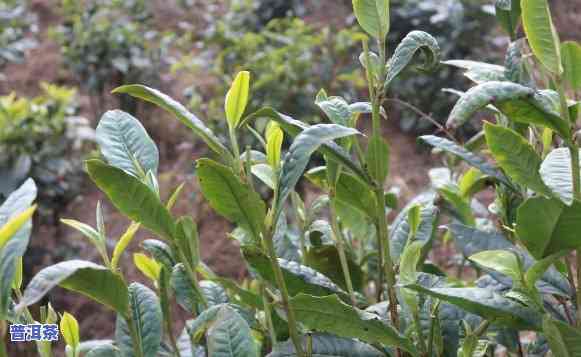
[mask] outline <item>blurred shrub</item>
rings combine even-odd
[[[25,2],[16,0],[4,0],[0,2],[0,70],[7,62],[19,62],[23,61],[25,51],[36,46],[35,40],[26,36],[28,32],[37,32],[36,21],[36,17],[28,11]]]
[[[62,0],[64,23],[52,31],[61,48],[65,66],[71,70],[82,87],[92,95],[92,104],[95,114],[102,112],[104,105],[104,94],[111,88],[127,83],[141,83],[158,86],[160,70],[164,64],[163,60],[171,38],[153,30],[153,17],[146,0],[90,0],[84,1]],[[136,110],[136,102],[125,96],[120,96],[120,108],[134,114]]]
[[[87,119],[76,116],[77,108],[75,104],[76,89],[41,83],[42,94],[33,98],[18,97],[14,93],[0,97],[0,194],[0,201],[16,188],[28,177],[33,177],[40,188],[40,204],[46,216],[55,214],[68,201],[79,193],[82,177],[82,150],[87,142],[94,142],[94,132]]]
[[[300,6],[281,7],[278,12],[271,8],[270,15],[273,19],[262,25],[269,17],[260,11],[268,3],[277,3],[289,5],[294,2],[268,1],[264,2],[234,1],[227,13],[212,22],[201,40],[204,47],[202,54],[195,54],[198,74],[210,74],[217,82],[210,88],[189,88],[190,102],[192,108],[197,111],[201,110],[210,118],[214,119],[214,125],[224,125],[223,114],[223,102],[220,98],[226,93],[235,73],[242,69],[250,71],[252,76],[252,98],[249,106],[248,113],[262,105],[272,106],[303,121],[314,122],[320,120],[320,115],[314,103],[315,94],[323,87],[329,94],[340,93],[348,100],[357,98],[357,89],[365,86],[363,75],[357,63],[357,55],[360,51],[360,32],[350,28],[339,30],[328,27],[315,27],[294,16],[277,18],[281,14],[296,14],[302,11]],[[187,63],[189,58],[185,58],[181,64]]]
[[[494,41],[497,34],[495,18],[482,1],[476,0],[392,0],[391,27],[388,39],[392,51],[406,34],[413,30],[422,30],[435,35],[442,50],[442,56],[445,60],[462,58],[495,63],[502,60],[502,52],[494,49]],[[410,70],[398,78],[391,87],[396,88],[397,96],[428,113],[432,113],[434,118],[443,122],[446,118],[457,98],[447,93],[442,92],[442,88],[447,88],[458,83],[467,83],[462,74],[458,71],[443,65],[439,70],[427,76],[417,76]],[[400,123],[403,130],[421,132],[431,128],[431,124],[425,120],[420,120],[417,114],[400,105],[402,117]]]

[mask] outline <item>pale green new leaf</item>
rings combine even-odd
[[[389,63],[388,73],[386,78],[385,87],[387,87],[408,65],[412,60],[417,52],[419,51],[425,56],[425,61],[419,68],[425,71],[430,71],[436,68],[440,62],[440,48],[435,38],[423,31],[412,31],[405,37],[397,47]]]
[[[96,130],[96,138],[101,152],[109,164],[125,171],[143,180],[148,170],[157,175],[159,161],[159,153],[157,147],[144,128],[138,119],[127,113],[119,110],[112,110],[105,113],[101,118]]]
[[[210,356],[217,357],[259,357],[258,348],[252,336],[251,330],[248,324],[235,310],[224,304],[217,313],[216,320],[209,330],[207,335],[208,343],[208,351]]]
[[[275,170],[280,165],[281,151],[283,141],[284,137],[284,134],[280,127],[276,122],[272,121],[267,128],[266,133],[266,152],[267,160],[271,167]]]
[[[279,179],[279,189],[276,201],[277,203],[276,212],[274,216],[277,217],[281,210],[288,196],[293,190],[303,173],[307,165],[311,155],[322,145],[327,142],[340,138],[360,133],[355,129],[333,124],[319,124],[306,129],[297,136],[285,156]]]
[[[140,223],[145,227],[156,233],[166,239],[172,239],[175,229],[175,225],[172,216],[162,203],[159,198],[149,187],[133,176],[120,169],[106,164],[100,160],[92,159],[85,162],[90,177],[101,190],[106,194],[117,209],[134,221]]]
[[[197,173],[203,195],[217,212],[229,220],[239,224],[250,231],[255,239],[258,241],[263,228],[266,211],[265,205],[259,194],[237,177],[230,168],[209,159],[204,158],[197,161]]]
[[[18,232],[32,217],[36,209],[36,205],[34,205],[25,210],[17,215],[9,219],[5,224],[0,227],[0,250],[6,245],[9,240],[15,236]]]
[[[230,128],[236,128],[245,110],[248,101],[249,93],[250,73],[246,71],[242,71],[237,74],[226,96],[225,103],[225,111],[227,120]]]
[[[477,253],[469,257],[470,260],[481,266],[501,273],[510,277],[515,281],[522,281],[522,276],[521,265],[516,254],[508,250],[490,250]]]
[[[552,20],[548,0],[521,0],[523,26],[530,46],[534,54],[541,63],[552,73],[560,76],[564,70],[561,62],[560,45],[560,41],[556,30]]]
[[[487,144],[494,158],[504,170],[506,174],[510,177],[517,183],[525,186],[545,196],[549,197],[553,196],[543,181],[539,172],[541,165],[541,158],[536,152],[526,139],[516,132],[508,128],[486,122],[484,127]]]
[[[563,77],[568,81],[571,86],[572,90],[579,90],[581,87],[581,46],[579,43],[572,41],[566,41],[561,44],[561,52],[563,64],[564,72]]]
[[[35,275],[26,288],[21,301],[15,308],[15,310],[20,310],[25,307],[33,304],[40,300],[52,289],[57,286],[83,294],[113,309],[119,313],[125,315],[128,313],[128,291],[124,282],[121,277],[113,273],[107,268],[88,261],[76,260],[71,260],[55,264],[43,269]]]
[[[121,237],[119,239],[114,249],[111,261],[111,269],[114,270],[116,269],[121,258],[125,250],[129,244],[133,239],[136,233],[140,226],[138,223],[132,222]]]
[[[74,316],[73,316],[67,312],[65,312],[62,317],[59,325],[61,334],[62,334],[66,344],[74,348],[77,348],[80,342],[79,324],[78,323]]]
[[[558,148],[551,151],[545,158],[540,166],[539,172],[542,179],[546,186],[548,186],[555,196],[559,198],[564,203],[569,206],[573,203],[574,196],[573,191],[573,181],[572,176],[570,151],[566,148]]]
[[[69,226],[75,229],[80,232],[84,236],[90,240],[94,245],[98,247],[102,242],[103,238],[98,231],[89,225],[79,221],[72,219],[61,219],[60,221],[64,224]]]
[[[268,164],[259,163],[261,164],[256,164],[251,167],[251,173],[259,179],[263,183],[274,191],[276,180],[277,179],[273,168]]]
[[[399,347],[409,352],[413,355],[417,354],[415,347],[409,339],[401,335],[392,327],[384,323],[374,314],[357,309],[344,303],[335,295],[320,297],[312,296],[304,294],[300,294],[290,300],[291,306],[295,313],[298,321],[310,329],[334,334],[341,337],[350,338],[355,338],[368,343],[380,343],[388,346]]]
[[[199,119],[182,105],[167,95],[155,89],[140,85],[124,85],[113,90],[113,93],[125,93],[130,95],[152,103],[175,115],[179,120],[193,131],[196,135],[200,136],[209,147],[219,155],[223,157],[232,158],[232,154],[228,150],[209,128]]]

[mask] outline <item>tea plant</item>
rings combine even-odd
[[[23,61],[25,52],[30,49],[36,46],[36,41],[26,35],[36,32],[36,17],[28,11],[26,2],[8,1],[2,1],[0,4],[0,70],[8,63],[18,63]],[[0,79],[3,79],[3,75],[0,72]]]
[[[74,103],[76,99],[76,91],[72,88],[58,86],[42,82],[40,86],[42,90],[42,94],[32,98],[20,97],[13,93],[0,98],[0,197],[4,198],[21,184],[29,176],[35,179],[40,188],[39,202],[44,216],[56,215],[58,208],[78,194],[82,180],[82,164],[80,156],[85,152],[87,144],[94,142],[94,130],[90,127],[87,119],[77,116],[78,108]]]
[[[352,103],[321,90],[314,100],[331,123],[310,126],[268,107],[245,116],[251,96],[249,71],[239,72],[226,95],[224,109],[229,138],[225,142],[185,107],[160,91],[141,85],[125,85],[113,91],[149,101],[172,114],[208,145],[213,157],[196,160],[196,173],[202,194],[214,210],[236,225],[230,236],[238,240],[251,276],[241,284],[215,275],[200,258],[199,238],[194,217],[175,217],[171,209],[183,190],[180,185],[164,200],[157,181],[160,154],[139,120],[122,111],[109,111],[102,116],[96,132],[102,158],[86,160],[87,173],[118,210],[132,221],[110,253],[106,223],[98,205],[95,227],[73,220],[62,221],[82,232],[101,254],[100,264],[81,260],[65,261],[41,270],[21,294],[16,261],[23,254],[28,239],[19,239],[33,211],[34,185],[29,180],[0,207],[0,264],[4,264],[0,305],[4,333],[6,321],[33,320],[28,309],[57,285],[92,298],[117,313],[115,340],[81,342],[74,316],[62,314],[61,325],[68,356],[278,356],[492,356],[498,345],[518,356],[580,356],[581,346],[579,277],[581,264],[569,264],[570,253],[581,247],[578,231],[581,225],[579,159],[574,133],[578,104],[566,97],[567,88],[577,88],[576,65],[577,43],[560,44],[545,0],[498,1],[498,15],[511,32],[521,17],[527,40],[534,56],[522,55],[512,44],[505,67],[472,61],[446,61],[447,65],[462,66],[477,85],[461,95],[447,121],[447,138],[426,135],[420,139],[444,152],[446,167],[431,171],[432,186],[402,207],[390,223],[387,214],[397,209],[399,199],[384,187],[389,177],[389,144],[381,130],[384,98],[394,79],[421,54],[421,69],[433,69],[441,62],[438,42],[426,32],[411,31],[397,47],[389,59],[385,45],[390,23],[389,2],[382,0],[353,1],[357,21],[374,42],[364,41],[360,61],[366,73],[370,100]],[[154,288],[128,281],[119,262],[139,228],[144,227],[157,237],[142,242],[143,252],[133,253],[133,262]],[[485,122],[483,132],[461,146],[450,131],[469,121],[481,108],[496,118],[496,123]],[[464,258],[456,278],[427,258],[437,259],[439,246],[452,240]],[[305,203],[295,189],[302,176],[325,192],[310,203]],[[173,300],[191,317],[179,334],[175,334]],[[256,135],[260,148],[240,147],[239,137],[246,128]],[[476,270],[478,280],[460,280],[467,260]],[[354,127],[358,120],[365,120],[371,113],[371,130],[365,136]],[[325,165],[304,171],[314,153],[322,155]],[[495,191],[495,201],[486,210],[480,191]],[[548,78],[556,90],[539,89],[532,78]],[[252,128],[260,117],[270,121],[264,132]],[[39,320],[55,319],[55,313],[46,306]],[[293,137],[292,145],[282,154],[283,137]],[[42,356],[51,356],[50,345],[37,346]],[[445,233],[436,229],[441,222],[447,224]],[[489,151],[494,164],[482,156]],[[459,160],[471,166],[466,172]]]

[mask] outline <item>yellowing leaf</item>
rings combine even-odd
[[[126,248],[133,238],[136,232],[140,226],[140,224],[133,221],[129,227],[128,227],[126,231],[121,237],[115,247],[112,258],[111,265],[111,269],[114,270],[117,268],[119,260],[123,253]]]
[[[11,218],[5,225],[0,228],[0,248],[1,250],[4,246],[18,231],[32,216],[36,208],[36,205],[33,205],[21,213]]]
[[[248,101],[249,91],[250,73],[246,71],[240,71],[238,74],[232,84],[226,96],[225,107],[226,117],[230,127],[233,128],[237,126],[245,110]]]
[[[284,133],[280,127],[276,122],[271,122],[268,127],[266,131],[266,141],[267,145],[266,148],[267,160],[271,167],[275,169],[279,166],[280,162],[281,153],[281,149],[284,137]]]
[[[158,281],[161,269],[161,265],[153,259],[142,253],[135,253],[133,256],[134,263],[139,270],[146,276],[150,279],[154,281]]]
[[[66,312],[62,316],[60,323],[60,330],[67,345],[76,348],[80,343],[79,326],[77,321],[74,316]]]

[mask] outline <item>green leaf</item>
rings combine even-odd
[[[138,223],[132,222],[120,238],[115,246],[112,257],[111,262],[111,270],[115,271],[122,256],[130,242],[132,241],[136,233],[140,226]]]
[[[328,97],[317,96],[315,103],[327,116],[332,123],[345,126],[348,126],[351,118],[353,114],[350,108],[348,103],[341,97],[336,96]]]
[[[121,353],[119,349],[111,344],[107,344],[103,345],[97,346],[88,351],[85,355],[85,357],[120,357]]]
[[[236,128],[246,108],[248,101],[249,93],[250,73],[247,71],[242,71],[238,73],[226,95],[225,104],[225,112],[228,123],[231,128]]]
[[[539,172],[543,181],[558,198],[564,203],[569,206],[573,203],[574,196],[573,191],[573,181],[572,176],[570,151],[566,148],[558,148],[551,151],[545,158],[540,166]]]
[[[561,44],[561,50],[564,72],[564,78],[570,83],[571,89],[575,90],[579,90],[581,87],[581,46],[579,43],[572,41],[566,41]]]
[[[182,105],[167,95],[157,90],[141,85],[124,85],[113,90],[112,93],[125,93],[130,95],[152,103],[160,107],[174,115],[185,125],[191,129],[196,135],[200,136],[209,147],[220,156],[232,159],[232,155],[228,150],[209,128],[206,127],[204,123]]]
[[[101,118],[96,130],[96,137],[101,152],[109,164],[125,171],[143,180],[148,170],[157,175],[159,161],[159,153],[157,147],[144,128],[138,119],[127,113],[119,110],[112,110],[105,113]]]
[[[389,172],[389,165],[390,151],[388,142],[380,135],[372,135],[369,141],[365,160],[370,176],[374,178],[378,183],[383,183],[387,177]]]
[[[125,315],[128,313],[128,291],[124,282],[121,277],[113,273],[107,268],[88,261],[76,260],[71,260],[55,264],[43,269],[35,275],[26,288],[19,304],[15,308],[15,310],[20,310],[25,307],[33,304],[37,302],[43,297],[53,288],[57,286],[80,293],[91,298],[104,305],[113,309],[119,313]]]
[[[123,356],[130,357],[135,355],[134,351],[137,347],[141,350],[144,357],[156,357],[160,346],[162,334],[162,313],[159,300],[153,291],[147,287],[139,283],[132,283],[129,287],[129,305],[132,327],[137,335],[139,346],[135,346],[130,334],[130,330],[125,319],[118,315],[115,334],[117,342]]]
[[[470,260],[481,266],[504,274],[510,277],[515,281],[521,281],[522,277],[521,264],[518,257],[514,252],[505,250],[490,250],[477,253],[469,257]]]
[[[97,248],[102,244],[103,238],[99,232],[89,225],[82,222],[77,221],[73,219],[61,219],[60,221],[64,224],[69,226],[75,229],[80,232],[84,236],[88,238]]]
[[[368,187],[354,176],[346,172],[342,172],[336,184],[336,198],[337,200],[357,209],[362,213],[370,217],[374,217],[375,199],[371,191]]]
[[[525,330],[532,330],[539,331],[541,323],[541,317],[538,312],[530,308],[524,306],[519,302],[505,297],[487,288],[436,288],[428,289],[416,284],[404,286],[405,287],[436,298],[457,306],[469,312],[490,320],[494,320],[495,323]]]
[[[398,262],[410,237],[410,226],[408,212],[417,204],[413,203],[405,206],[394,220],[390,230],[390,238],[388,244],[390,244],[390,253],[394,262]],[[421,242],[424,247],[422,255],[427,254],[435,227],[438,210],[432,203],[425,203],[420,210],[420,219],[418,229],[416,233],[412,238],[417,241]]]
[[[560,321],[556,320],[548,314],[543,317],[543,332],[547,340],[553,356],[566,357],[577,357],[581,356],[581,330],[575,328]]]
[[[469,79],[477,84],[493,81],[506,81],[505,73],[506,69],[501,66],[481,62],[466,60],[447,60],[440,63],[465,70],[464,75]]]
[[[516,231],[519,238],[522,243],[535,258],[540,259],[563,250],[570,250],[581,247],[581,235],[578,234],[581,229],[581,202],[576,201],[570,206],[566,206],[556,199],[551,200],[540,197],[533,197],[526,200],[517,210],[517,224]],[[543,218],[539,220],[539,212],[542,212]]]
[[[296,295],[302,292],[312,295],[321,296],[337,294],[349,302],[349,296],[327,277],[313,269],[295,262],[291,262],[280,258],[278,259],[290,296]],[[246,246],[242,248],[244,257],[251,267],[264,279],[272,284],[276,284],[275,276],[269,258],[258,250]]]
[[[517,36],[516,32],[518,28],[521,12],[520,0],[497,0],[495,5],[496,9],[496,16],[503,29],[508,33],[511,39]]]
[[[216,282],[209,280],[203,280],[199,282],[200,289],[206,300],[209,306],[213,306],[225,303],[228,303],[229,299],[225,289],[221,285]]]
[[[566,251],[561,251],[535,262],[526,272],[525,277],[525,281],[528,287],[535,286],[536,282],[543,277],[545,273],[550,267],[567,253]]]
[[[384,41],[389,31],[390,23],[389,0],[353,0],[353,7],[355,15],[361,27],[371,36],[381,41]]]
[[[493,81],[483,83],[471,88],[460,97],[449,116],[446,126],[451,129],[458,128],[472,117],[474,113],[492,103],[532,97],[535,93],[534,89],[510,82],[501,82]]]
[[[15,236],[18,232],[26,223],[30,221],[36,209],[36,205],[34,205],[25,210],[9,219],[5,224],[0,227],[0,250],[6,245],[9,240]]]
[[[196,224],[191,217],[187,216],[179,218],[177,225],[176,244],[178,252],[181,251],[186,259],[183,263],[187,263],[194,271],[200,263],[199,238]]]
[[[182,263],[178,263],[173,269],[170,280],[171,286],[175,293],[175,297],[177,302],[182,308],[191,313],[197,311],[196,306],[197,302],[201,300],[197,294],[194,290],[191,282],[187,275],[186,271]]]
[[[35,182],[29,178],[17,189],[9,195],[0,207],[0,227],[4,226],[8,221],[11,218],[21,213],[32,205],[32,202],[36,199],[37,189]]]
[[[234,174],[230,168],[209,159],[204,158],[197,160],[197,173],[203,195],[217,212],[229,220],[239,224],[252,233],[255,240],[258,241],[261,234],[264,223],[266,207],[259,194],[254,191],[251,187],[244,183]]]
[[[318,150],[325,155],[343,165],[354,173],[359,178],[368,185],[372,186],[373,184],[372,180],[356,161],[352,159],[346,151],[338,145],[333,142],[326,142],[321,145]],[[264,117],[276,121],[289,136],[295,137],[308,128],[309,126],[299,121],[280,113],[269,107],[265,107],[247,117],[244,122],[245,123]]]
[[[148,278],[155,282],[159,280],[161,269],[161,265],[153,259],[142,253],[133,253],[133,261],[136,267]]]
[[[267,160],[270,166],[274,169],[278,168],[280,163],[281,155],[281,149],[284,137],[284,134],[280,127],[276,122],[272,121],[267,128],[266,133],[266,150]]]
[[[106,194],[117,209],[134,221],[135,221],[166,239],[171,239],[174,234],[175,226],[170,213],[161,202],[158,196],[146,185],[134,177],[126,173],[122,170],[106,164],[99,160],[93,159],[86,161],[86,166],[90,177],[101,190]]]
[[[335,295],[320,297],[312,296],[304,294],[300,294],[290,300],[290,304],[296,315],[298,321],[310,329],[334,334],[341,337],[350,338],[355,338],[368,343],[380,343],[388,346],[399,347],[415,355],[417,354],[416,350],[412,342],[407,338],[401,335],[392,327],[384,323],[373,314],[355,308],[344,303]]]
[[[521,0],[523,26],[530,46],[534,54],[547,70],[554,74],[559,75],[563,74],[560,51],[560,41],[556,30],[552,21],[549,5],[547,0]]]
[[[272,167],[268,164],[264,164],[260,163],[261,164],[256,164],[251,167],[251,173],[255,176],[262,182],[271,189],[274,190],[275,187],[276,177],[275,173]]]
[[[279,214],[289,194],[293,191],[295,186],[302,175],[307,165],[311,155],[322,145],[329,141],[360,133],[355,129],[349,128],[334,124],[319,124],[306,129],[297,136],[290,147],[285,157],[280,175],[279,188],[276,200],[277,204],[275,218]]]
[[[419,139],[434,147],[445,151],[459,157],[470,165],[479,169],[482,173],[496,178],[500,181],[510,186],[510,183],[501,171],[496,167],[487,162],[487,160],[477,155],[463,147],[447,139],[431,135],[427,135],[425,136],[420,136]]]
[[[310,337],[304,336],[302,338],[303,352],[307,349],[308,338],[311,339],[313,357],[380,357],[385,355],[373,347],[358,340],[338,337],[330,334],[320,333],[310,333]],[[280,343],[274,346],[272,352],[267,355],[267,357],[297,357],[293,343],[290,340],[283,343]]]
[[[541,158],[536,152],[526,139],[516,132],[508,128],[486,122],[485,121],[484,128],[487,144],[493,156],[509,177],[511,177],[514,181],[548,197],[552,196],[550,191],[544,183],[539,173],[539,169],[541,165]]]
[[[308,249],[307,254],[302,258],[305,264],[326,276],[343,289],[347,291],[347,285],[345,280],[345,276],[342,269],[338,249],[333,245],[323,245],[321,246],[313,246]],[[355,290],[361,290],[363,287],[363,272],[360,267],[354,260],[352,256],[348,253],[347,258],[347,262],[352,284]]]
[[[248,323],[233,309],[226,305],[221,307],[217,314],[215,323],[210,328],[207,335],[208,343],[208,351],[210,356],[221,357],[259,357],[258,348],[254,340]]]
[[[80,342],[79,327],[77,320],[72,315],[67,312],[65,312],[62,317],[59,325],[61,334],[62,334],[66,344],[76,349],[79,345]]]
[[[161,263],[171,272],[176,262],[176,260],[172,251],[170,247],[165,243],[161,241],[152,239],[147,239],[141,243],[143,249],[153,256],[155,260]]]
[[[425,71],[431,71],[439,66],[441,54],[439,45],[434,37],[427,33],[422,31],[412,31],[405,37],[397,47],[389,63],[388,73],[386,79],[385,86],[387,87],[408,65],[412,60],[418,51],[424,55],[425,61],[419,68]]]

